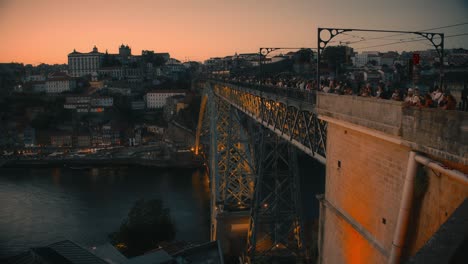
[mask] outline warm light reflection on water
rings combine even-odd
[[[141,198],[147,199],[158,198],[163,200],[164,205],[170,209],[178,231],[175,239],[201,243],[209,241],[209,192],[205,173],[192,170],[164,170],[153,168],[123,167],[104,168],[82,168],[0,169],[0,258],[21,252],[31,247],[43,246],[65,239],[70,239],[86,246],[96,246],[107,242],[107,235],[116,230],[127,215],[134,202]]]
[[[59,168],[56,168],[52,169],[52,174],[54,185],[58,186],[59,184],[60,186],[60,178],[61,172]]]
[[[192,174],[192,185],[194,192],[194,197],[196,201],[200,203],[200,205],[204,204],[209,202],[210,197],[209,182],[208,177],[209,177],[206,171],[202,171],[198,170]]]

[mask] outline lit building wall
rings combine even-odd
[[[386,263],[390,254],[399,211],[409,153],[411,149],[403,145],[388,141],[336,124],[329,122],[327,140],[326,188],[324,200],[322,203],[320,217],[322,238],[319,246],[321,253],[321,263]],[[414,255],[431,237],[468,195],[468,187],[452,180],[443,175],[436,175],[430,170],[426,170],[427,176],[427,190],[419,197],[415,197],[412,214],[408,229],[407,250],[406,255]]]

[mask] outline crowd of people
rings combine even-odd
[[[438,108],[446,110],[457,110],[457,102],[454,96],[446,89],[436,86],[426,93],[422,93],[417,87],[413,88],[391,88],[391,85],[380,82],[374,87],[369,83],[364,84],[359,90],[354,84],[354,88],[350,82],[337,82],[333,80],[321,80],[319,85],[313,80],[290,76],[288,77],[274,77],[261,78],[250,76],[241,76],[237,77],[222,77],[221,79],[229,82],[242,83],[288,89],[292,89],[307,92],[318,90],[325,93],[330,93],[344,95],[350,95],[380,99],[384,99],[404,102],[406,106],[413,106],[423,108]],[[459,109],[463,111],[468,111],[468,90],[466,86],[461,94],[461,100]]]

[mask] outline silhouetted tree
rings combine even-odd
[[[174,239],[176,232],[175,226],[170,216],[170,211],[168,208],[164,208],[162,201],[158,199],[149,200],[139,199],[134,205],[128,214],[128,218],[121,224],[119,231],[110,235],[111,241],[122,253],[128,256],[133,256],[140,255],[156,247],[160,242]]]
[[[145,63],[153,63],[151,64],[155,67],[159,67],[162,66],[166,62],[164,58],[164,57],[161,56],[154,53],[154,51],[151,51],[146,50],[142,51],[142,58]]]
[[[112,67],[121,66],[121,62],[118,60],[113,56],[108,54],[107,51],[106,52],[103,56],[102,61],[102,66],[105,67]]]
[[[310,49],[302,49],[298,51],[297,51],[295,55],[294,56],[295,62],[301,64],[309,64],[312,62],[313,56],[313,51]]]
[[[346,63],[346,47],[344,46],[327,46],[323,52],[322,56],[321,61],[327,63],[328,67],[339,73],[343,72],[342,71],[342,64]]]

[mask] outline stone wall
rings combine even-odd
[[[326,220],[323,231],[325,235],[325,238],[323,247],[324,251],[320,263],[328,263],[332,264],[337,263],[359,264],[364,263],[386,263],[387,257],[378,251],[358,232],[346,221],[327,207],[325,210],[321,211]]]
[[[466,165],[468,165],[468,112],[441,110],[443,109],[435,109],[411,107],[405,107],[402,102],[372,98],[366,98],[355,96],[348,96],[322,93],[318,93],[317,98],[317,112],[322,119],[330,118],[353,124],[368,129],[372,130],[400,141],[404,145],[414,150],[434,156],[440,159],[447,160]]]
[[[321,216],[323,238],[321,248],[322,263],[385,263],[390,255],[401,199],[410,147],[381,139],[361,131],[357,131],[345,126],[329,122],[328,129],[326,175],[326,189]],[[406,254],[413,255],[421,248],[468,195],[468,186],[451,180],[447,176],[436,174],[431,170],[426,170],[426,189],[415,198],[409,229]]]
[[[390,254],[394,230],[398,213],[408,158],[409,148],[391,143],[329,122],[328,129],[325,200],[335,209],[348,217],[349,223],[328,209],[326,214],[323,255],[328,256],[341,254],[343,259],[325,263],[348,263],[352,260],[367,262],[355,255],[352,259],[347,259],[350,253],[346,251],[350,248],[361,251],[363,257],[374,259],[382,259]],[[352,222],[364,232],[355,234],[356,230],[349,227]],[[360,238],[356,241],[352,239],[343,239],[349,236]],[[367,234],[367,238],[363,238]]]
[[[401,109],[404,103],[395,101],[361,97],[355,96],[347,96],[323,93],[318,93],[317,98],[317,110],[318,114],[330,117],[335,119],[349,122],[389,134],[389,135],[398,136],[400,135],[400,130],[402,115]]]
[[[414,145],[414,149],[448,160],[457,160],[458,156],[468,161],[468,113],[459,111],[446,111],[438,109],[421,109],[413,107],[403,109],[402,130],[402,138]]]

